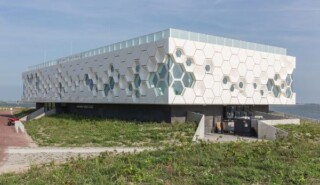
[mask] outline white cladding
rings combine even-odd
[[[292,90],[292,73],[296,66],[295,57],[285,55],[233,47],[189,40],[168,37],[160,40],[88,57],[28,71],[23,73],[23,82],[24,86],[22,100],[26,102],[64,102],[97,103],[172,104],[213,105],[230,104],[234,105],[241,104],[259,105],[276,104],[296,104],[296,95]]]

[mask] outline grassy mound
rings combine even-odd
[[[196,125],[194,124],[184,124],[150,123],[129,121],[110,120],[95,118],[88,118],[65,115],[58,115],[50,117],[46,117],[29,122],[25,126],[30,136],[41,146],[155,146],[180,142],[190,142],[194,134]]]
[[[62,165],[50,165],[31,169],[27,173],[15,175],[11,174],[0,176],[0,184],[320,184],[320,124],[305,123],[300,126],[280,126],[284,129],[288,130],[290,134],[288,138],[272,142],[257,142],[247,143],[243,142],[221,143],[190,143],[180,146],[171,146],[158,151],[146,152],[135,154],[126,154],[116,155],[112,153],[105,153],[96,158],[87,160],[81,159],[73,159]]]

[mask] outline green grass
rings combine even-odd
[[[187,124],[150,123],[132,122],[116,120],[110,120],[94,118],[88,118],[65,115],[55,115],[57,116],[47,117],[25,123],[25,126],[30,136],[41,146],[156,146],[174,143],[190,142],[194,134],[197,125],[191,123]]]
[[[35,167],[26,173],[22,174],[8,174],[0,176],[0,184],[30,184],[34,185],[41,184],[186,184],[286,184],[320,184],[320,149],[319,136],[320,124],[305,123],[300,126],[280,126],[289,131],[289,137],[284,139],[273,142],[254,142],[250,143],[242,142],[220,143],[188,143],[184,145],[167,147],[161,150],[136,154],[125,154],[117,155],[110,153],[105,153],[98,157],[93,159],[73,159],[62,165],[55,165],[53,164],[41,167]]]

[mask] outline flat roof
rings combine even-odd
[[[240,48],[258,51],[271,53],[283,55],[287,55],[287,50],[284,48],[267,45],[250,42],[233,39],[211,35],[193,32],[182,30],[170,28],[162,31],[157,32],[145,35],[131,39],[120,42],[97,48],[79,53],[72,55],[60,58],[53,60],[47,61],[43,63],[31,66],[28,67],[27,71],[39,69],[55,65],[59,63],[63,63],[72,61],[93,56],[114,51],[134,46],[142,45],[143,44],[153,42],[170,37],[175,38],[207,43],[227,46]]]

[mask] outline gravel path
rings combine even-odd
[[[119,147],[96,147],[92,148],[84,147],[74,147],[70,148],[58,147],[41,147],[37,148],[15,147],[9,147],[6,151],[6,159],[4,163],[0,167],[0,174],[4,173],[17,172],[22,172],[28,170],[32,165],[36,165],[50,163],[54,160],[54,163],[62,163],[66,161],[71,158],[76,158],[81,157],[85,158],[98,156],[102,152],[128,153],[140,152],[146,150],[153,150],[153,148],[145,148],[141,147],[137,148],[131,147],[133,148]]]

